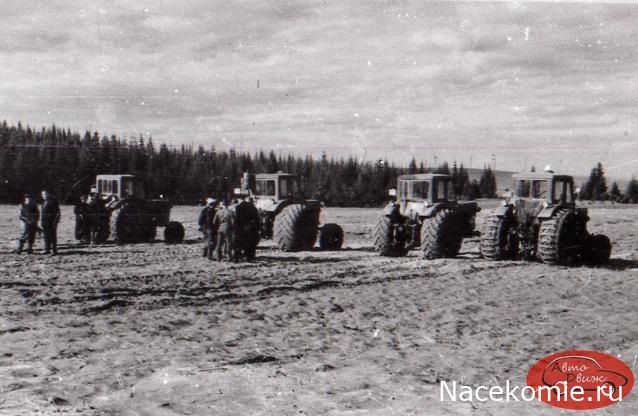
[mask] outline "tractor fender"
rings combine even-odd
[[[383,216],[387,216],[389,217],[393,216],[400,207],[398,203],[393,202],[389,202],[383,209]]]
[[[291,202],[284,200],[277,201],[270,199],[258,199],[255,203],[255,205],[259,211],[267,212],[276,215]]]
[[[438,207],[436,206],[432,206],[428,207],[424,207],[419,211],[418,216],[421,218],[429,218],[435,215],[438,211]]]
[[[472,200],[474,201],[459,201],[457,204],[456,208],[461,212],[475,214],[481,211],[481,209],[476,201]]]
[[[559,210],[562,207],[558,206],[551,206],[547,207],[543,207],[540,211],[537,216],[537,218],[541,220],[551,218],[554,216],[555,212]]]
[[[280,201],[274,201],[271,207],[272,207],[272,211],[273,215],[277,215],[286,207],[291,204],[291,202],[287,200],[282,200]]]
[[[509,204],[505,205],[503,205],[499,206],[493,210],[493,215],[495,215],[501,218],[504,218],[512,215],[513,211],[513,205]]]
[[[120,199],[114,198],[109,201],[105,204],[105,208],[110,211],[114,211],[118,209],[125,204],[129,202],[128,199]]]
[[[433,217],[435,215],[436,215],[439,210],[447,207],[447,205],[443,203],[436,203],[430,206],[421,206],[418,211],[418,217],[421,219]]]
[[[576,209],[576,214],[580,217],[582,217],[585,221],[589,221],[590,217],[588,215],[588,209],[583,207],[579,207],[577,208]]]

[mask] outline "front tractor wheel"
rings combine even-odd
[[[405,249],[405,241],[402,237],[397,229],[397,225],[393,222],[391,218],[385,215],[382,215],[377,222],[374,233],[374,249],[382,256],[389,256],[394,257],[403,256],[408,253]]]
[[[604,235],[588,235],[583,248],[583,258],[584,262],[594,265],[604,264],[604,263],[608,262],[610,257],[612,248],[611,243],[608,237]]]
[[[310,250],[314,247],[317,237],[319,221],[320,208],[299,204],[294,204],[286,207],[275,217],[273,231],[274,239],[279,249],[285,252],[290,252]]]
[[[342,246],[344,238],[344,233],[342,227],[337,224],[329,223],[322,226],[320,230],[319,242],[321,250],[340,250]]]
[[[184,228],[182,224],[176,221],[170,221],[166,226],[164,232],[164,240],[166,244],[179,244],[184,240],[185,232]]]
[[[488,260],[497,261],[502,260],[515,259],[518,253],[518,239],[515,225],[511,219],[500,217],[496,215],[491,215],[488,219],[481,237],[480,244],[480,250],[483,257]]]
[[[561,210],[553,217],[543,221],[540,226],[538,248],[538,256],[543,263],[552,264],[567,264],[577,259],[584,239],[579,228],[577,215],[573,212],[565,210]]]
[[[455,213],[448,209],[441,209],[434,216],[424,219],[421,228],[421,250],[425,259],[434,259],[448,257],[455,257],[460,250],[462,243],[463,236],[457,221]]]

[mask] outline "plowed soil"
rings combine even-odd
[[[280,253],[271,242],[261,242],[255,263],[217,263],[201,258],[196,207],[175,207],[172,216],[185,224],[187,241],[180,245],[153,244],[80,246],[73,240],[72,208],[64,207],[60,230],[61,256],[11,254],[19,229],[16,207],[3,206],[0,211],[0,414],[251,415],[459,415],[562,414],[540,402],[466,403],[439,400],[441,380],[469,385],[524,385],[529,367],[544,355],[570,349],[590,349],[618,356],[634,369],[638,352],[637,300],[638,296],[637,207],[590,206],[590,231],[608,235],[613,242],[612,262],[603,267],[561,267],[520,261],[490,262],[480,259],[477,238],[465,240],[459,258],[424,261],[415,250],[404,258],[381,258],[371,248],[372,227],[380,209],[325,209],[322,220],[341,224],[346,232],[343,251]],[[638,404],[635,391],[624,402],[591,414],[634,414]],[[479,227],[487,214],[485,208],[478,217]]]

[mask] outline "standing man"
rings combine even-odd
[[[90,218],[88,217],[89,211],[89,207],[87,203],[88,199],[88,195],[82,195],[80,198],[80,202],[75,206],[74,211],[76,221],[75,226],[75,238],[83,244],[87,244],[91,241],[90,236]]]
[[[100,242],[101,225],[102,221],[101,206],[100,198],[95,194],[91,194],[87,207],[87,215],[89,230],[89,240],[92,247]]]
[[[198,221],[199,229],[203,232],[204,240],[203,257],[212,258],[216,243],[216,231],[213,225],[213,220],[215,216],[216,206],[216,200],[212,198],[207,198],[205,207],[201,211]]]
[[[251,261],[255,260],[257,246],[260,240],[260,231],[261,221],[259,212],[255,205],[252,197],[248,196],[245,200],[246,206],[246,218],[247,222],[245,230],[247,237],[245,252],[248,261]]]
[[[60,211],[59,204],[56,198],[54,198],[52,194],[45,189],[42,193],[43,200],[44,200],[42,208],[41,225],[43,230],[45,249],[45,254],[57,255],[57,228],[60,218]]]
[[[33,254],[33,246],[38,228],[38,221],[40,216],[40,212],[36,202],[30,194],[26,194],[19,210],[19,218],[22,224],[23,232],[18,241],[17,254],[21,254],[23,250],[25,242],[27,243],[27,254]]]
[[[252,198],[249,195],[235,206],[236,221],[235,236],[235,260],[245,257],[249,262],[255,259],[256,248],[260,238],[259,230],[260,226],[260,219],[258,211],[253,202]]]
[[[234,261],[233,238],[233,232],[235,224],[235,216],[233,212],[228,209],[228,202],[224,199],[221,204],[221,208],[217,211],[213,220],[213,227],[217,228],[217,245],[216,247],[217,261],[222,261],[224,245],[226,248],[230,261]]]

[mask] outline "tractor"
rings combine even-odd
[[[456,256],[461,248],[463,238],[474,236],[476,214],[480,209],[475,201],[457,201],[453,187],[452,176],[444,174],[412,174],[398,176],[397,189],[391,189],[388,194],[397,198],[386,205],[376,225],[374,233],[374,249],[383,256],[404,256],[409,250],[419,247],[424,259],[432,259]]]
[[[252,196],[260,216],[260,237],[264,239],[273,239],[281,251],[288,252],[311,250],[314,246],[318,236],[321,250],[339,250],[342,246],[344,234],[342,229],[338,224],[330,223],[319,227],[319,220],[322,204],[317,200],[307,200],[303,198],[296,175],[280,172],[275,173],[244,174],[241,180],[241,188],[235,192]]]
[[[173,244],[182,242],[184,238],[184,229],[181,223],[174,221],[170,221],[170,212],[172,205],[167,199],[147,199],[142,182],[138,177],[131,175],[97,175],[95,185],[92,189],[92,193],[96,194],[105,210],[105,221],[110,222],[110,235],[117,244],[147,242],[155,240],[157,226],[164,227],[164,239],[167,244]],[[102,227],[107,230],[98,238],[105,241],[108,237],[109,227]]]
[[[603,235],[592,235],[587,231],[588,213],[586,208],[576,206],[573,177],[554,173],[548,166],[544,172],[519,173],[512,176],[514,188],[514,192],[506,191],[502,204],[489,215],[485,224],[480,244],[481,255],[487,260],[504,260],[521,258],[529,260],[536,258],[545,263],[552,264],[567,264],[577,262],[599,264],[608,260],[611,253],[611,244],[609,238]]]

